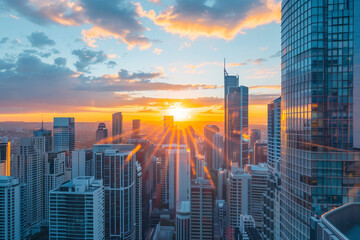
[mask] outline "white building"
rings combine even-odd
[[[182,201],[178,206],[178,208],[176,214],[176,240],[190,240],[190,202],[188,201]]]
[[[70,177],[75,178],[79,176],[92,176],[91,173],[92,149],[78,149],[80,150],[76,150],[72,151],[72,173]]]
[[[45,154],[44,169],[44,208],[43,212],[44,216],[44,222],[47,226],[49,218],[49,195],[50,191],[61,186],[65,181],[65,168],[66,154],[66,150],[61,152],[51,152]]]
[[[51,191],[50,196],[49,221],[49,239],[85,239],[100,240],[105,239],[104,203],[104,189],[102,180],[94,180],[94,177],[85,176],[83,177],[78,177],[64,184],[60,187]]]
[[[25,188],[19,184],[19,180],[15,178],[8,176],[0,176],[0,239],[13,240],[19,240],[24,238],[25,236],[23,232],[24,230],[25,216],[22,209],[24,201],[27,201],[22,197],[24,196]]]

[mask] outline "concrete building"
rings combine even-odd
[[[0,176],[0,235],[0,239],[13,240],[20,240],[25,238],[27,234],[24,232],[25,228],[26,221],[24,213],[26,209],[24,209],[26,202],[24,198],[26,190],[25,187],[20,184],[18,179],[8,176]]]
[[[136,207],[135,205],[136,211],[135,209],[136,215],[135,219],[136,225],[136,240],[140,240],[142,239],[143,231],[142,226],[143,220],[142,222],[143,210],[143,204],[142,197],[143,199],[142,190],[143,185],[142,178],[142,168],[139,162],[137,161],[135,161],[136,173],[136,194],[135,192],[136,198]]]
[[[249,148],[250,146],[250,148],[254,148],[255,142],[257,141],[261,141],[261,133],[260,129],[251,129],[250,140]]]
[[[94,180],[94,177],[86,176],[88,177],[78,177],[64,184],[60,187],[53,190],[50,193],[49,224],[49,239],[78,239],[101,240],[105,239],[104,199],[105,197],[103,184],[102,180]]]
[[[53,140],[52,131],[50,130],[46,130],[43,125],[43,121],[40,129],[36,130],[33,131],[33,136],[36,137],[45,137],[45,152],[51,152],[53,148]]]
[[[178,208],[176,214],[176,240],[190,240],[190,230],[191,226],[190,221],[190,201],[182,201],[178,206]]]
[[[215,133],[212,138],[212,146],[214,146],[212,149],[212,168],[215,170],[219,170],[217,169],[221,168],[225,167],[224,162],[224,138],[222,134],[220,133]]]
[[[213,187],[210,183],[210,180],[204,179],[192,179],[191,190],[191,239],[213,239],[214,235],[214,206]]]
[[[257,165],[261,163],[267,163],[267,142],[265,141],[257,141],[254,143],[253,154],[253,160],[250,164]]]
[[[217,146],[213,144],[213,139],[214,135],[220,131],[219,127],[215,125],[206,125],[204,128],[204,154],[206,165],[208,168],[209,169],[213,169],[213,151],[214,149],[217,150],[216,147]]]
[[[81,176],[92,176],[91,167],[93,154],[92,149],[80,149],[72,151],[72,160],[71,177],[74,178]]]
[[[9,142],[0,142],[0,176],[10,176],[11,168],[11,143]]]
[[[112,116],[112,143],[114,144],[118,144],[122,143],[123,125],[123,117],[121,112],[117,112],[119,113],[114,113]]]

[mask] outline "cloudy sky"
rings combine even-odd
[[[223,62],[226,57],[228,73],[239,75],[241,84],[250,87],[250,121],[254,124],[266,123],[266,104],[277,97],[280,93],[280,2],[276,0],[147,0],[136,1],[116,0],[107,1],[100,0],[0,0],[0,121],[38,121],[42,118],[46,121],[51,121],[53,116],[75,116],[77,121],[109,121],[113,112],[122,110],[127,120],[140,116],[146,120],[160,120],[171,108],[180,106],[188,109],[190,120],[202,120],[222,121],[223,107]]]

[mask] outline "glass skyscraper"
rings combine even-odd
[[[56,152],[64,151],[68,151],[70,154],[75,148],[75,122],[74,118],[59,117],[55,117],[54,119],[53,132],[53,150]]]
[[[282,197],[280,227],[281,239],[310,239],[309,225],[311,216],[320,215],[334,207],[339,206],[345,203],[358,200],[360,185],[360,153],[356,150],[360,144],[359,126],[360,100],[358,96],[360,92],[359,58],[360,42],[360,2],[353,0],[282,0],[282,65],[282,102],[281,193]]]

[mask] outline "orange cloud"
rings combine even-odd
[[[178,1],[176,6],[172,6],[155,16],[147,15],[156,24],[163,27],[167,32],[189,37],[191,39],[195,39],[201,36],[210,37],[215,37],[230,40],[240,33],[244,33],[244,29],[250,29],[273,22],[279,23],[281,18],[281,3],[274,0],[259,0],[254,3],[253,0],[247,2],[241,1],[241,5],[239,2],[230,0],[217,0],[213,6],[209,7],[204,3],[184,1]]]

